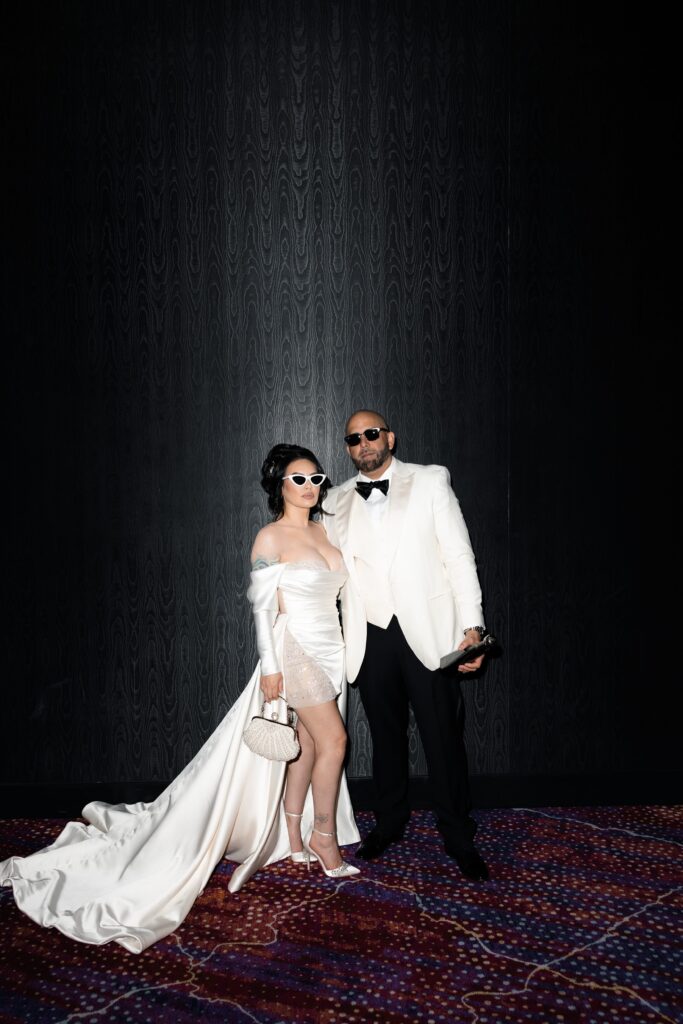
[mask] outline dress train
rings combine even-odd
[[[153,802],[112,805],[96,801],[88,804],[81,813],[88,823],[70,821],[53,844],[27,857],[11,857],[0,864],[0,884],[12,886],[18,907],[41,926],[55,928],[77,941],[99,945],[113,940],[137,954],[180,926],[222,856],[237,863],[227,888],[235,894],[258,869],[289,856],[290,851],[282,798],[287,765],[255,755],[241,739],[245,727],[262,706],[259,664],[244,691],[194,758]],[[338,670],[339,654],[333,651],[333,617],[317,615],[309,629],[305,606],[314,598],[313,612],[318,610],[320,583],[331,592],[332,579],[321,581],[322,569],[284,573],[285,565],[259,572],[256,590],[283,583],[288,574],[292,581],[291,604],[299,613],[280,616],[274,627],[276,642],[281,650],[285,625],[313,658],[318,654],[329,672],[334,664],[340,712],[345,719],[346,685]],[[359,841],[345,777],[342,773],[336,825],[340,846]],[[310,788],[301,820],[304,835],[314,823]],[[336,580],[336,593],[344,580]],[[327,577],[343,575],[326,572]]]

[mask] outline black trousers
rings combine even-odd
[[[408,787],[409,775],[408,746],[409,705],[412,708],[425,753],[437,822],[448,850],[463,851],[471,848],[477,825],[470,815],[471,806],[464,735],[464,707],[457,672],[427,669],[412,652],[394,616],[386,630],[368,624],[366,653],[357,680],[361,700],[368,720],[373,746],[373,774],[376,826],[381,833],[389,837],[401,832],[409,817]]]

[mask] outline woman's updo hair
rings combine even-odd
[[[312,462],[320,474],[325,472],[316,456],[308,449],[299,445],[285,444],[276,444],[268,453],[261,467],[261,485],[268,496],[268,506],[275,520],[282,517],[284,509],[284,500],[282,496],[283,480],[289,465],[296,460],[304,459]],[[324,512],[322,505],[325,496],[330,486],[330,482],[327,478],[320,487],[317,504],[309,510],[309,520]]]

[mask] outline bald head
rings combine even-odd
[[[365,420],[367,419],[366,426],[379,426],[388,428],[388,424],[385,418],[379,413],[373,410],[367,409],[359,409],[350,415],[346,422],[345,429],[345,434],[350,433],[350,425],[356,417],[361,417]]]

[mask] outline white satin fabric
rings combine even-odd
[[[89,824],[69,822],[53,844],[25,858],[12,857],[0,864],[0,884],[12,885],[17,906],[40,925],[55,928],[77,941],[99,945],[114,940],[133,953],[140,952],[180,926],[222,856],[238,863],[229,881],[230,892],[237,892],[258,868],[287,857],[290,851],[282,802],[286,765],[254,755],[241,740],[244,728],[261,707],[260,663],[243,692],[195,757],[154,802],[128,805],[88,804],[81,813]],[[276,648],[281,653],[285,625],[304,650],[322,666],[336,687],[340,712],[345,719],[346,691],[343,644],[335,601],[347,575],[310,565],[285,563],[252,573],[249,595],[254,607],[271,608]],[[341,846],[359,841],[345,778],[342,774],[336,823],[338,839]],[[301,822],[304,836],[314,820],[310,789]],[[278,588],[288,613],[277,616]]]

